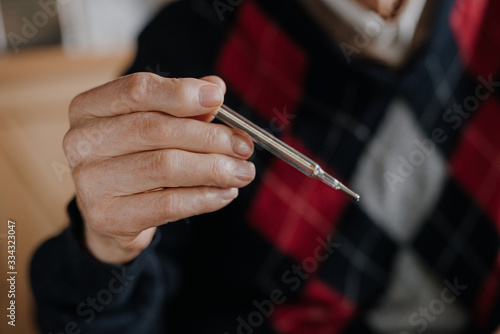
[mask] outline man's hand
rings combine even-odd
[[[69,108],[70,128],[64,139],[63,146],[71,168],[76,188],[77,203],[85,223],[85,245],[94,257],[106,263],[121,264],[131,261],[150,244],[157,226],[191,216],[218,210],[230,203],[239,194],[237,189],[250,183],[255,175],[255,165],[246,161],[254,151],[250,137],[222,125],[208,123],[214,118],[209,114],[222,104],[225,85],[219,77],[207,77],[202,80],[192,79],[170,79],[147,73],[136,73],[116,80],[81,94],[74,98]]]

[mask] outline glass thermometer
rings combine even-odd
[[[357,193],[348,188],[339,181],[327,173],[315,162],[298,151],[239,114],[227,106],[223,105],[217,109],[217,114],[213,114],[219,120],[232,127],[240,130],[250,135],[255,142],[276,156],[310,177],[318,179],[331,187],[344,193],[354,200],[359,201],[360,197]]]

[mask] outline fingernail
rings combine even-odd
[[[255,174],[255,167],[253,163],[247,162],[246,161],[238,164],[235,175],[238,179],[242,181],[250,181],[254,178]]]
[[[202,86],[199,90],[199,102],[201,106],[206,107],[216,107],[220,105],[222,103],[223,97],[221,90],[221,89],[216,86],[204,85],[206,86]]]
[[[252,153],[252,149],[250,145],[245,141],[238,136],[233,134],[232,139],[232,143],[233,151],[237,154],[245,157],[251,154]]]
[[[236,198],[238,194],[238,190],[235,188],[229,188],[225,189],[221,189],[220,191],[220,195],[223,200],[230,200]]]

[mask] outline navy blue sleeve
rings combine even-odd
[[[122,266],[107,265],[96,260],[81,247],[82,220],[74,199],[68,207],[71,225],[58,236],[44,243],[37,251],[32,259],[31,276],[32,286],[37,307],[37,317],[39,326],[43,333],[146,333],[165,333],[167,324],[164,319],[165,307],[174,292],[178,274],[174,262],[156,252],[161,238],[159,230],[155,236],[151,245],[132,262]]]

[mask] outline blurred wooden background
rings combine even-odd
[[[59,46],[41,49],[35,49],[16,54],[6,54],[0,57],[0,269],[0,320],[0,333],[18,333],[27,334],[36,333],[33,314],[33,303],[29,283],[29,263],[32,255],[37,246],[46,239],[60,232],[69,223],[64,208],[73,195],[74,189],[73,183],[61,145],[63,136],[69,127],[67,117],[67,108],[72,98],[79,93],[116,77],[126,69],[134,54],[133,49],[112,53],[108,53],[104,56],[89,56],[77,58],[68,58]],[[7,253],[6,236],[8,218],[16,221],[16,260],[17,264],[16,309],[16,328],[7,325],[6,316],[8,286],[6,281],[7,263]]]

